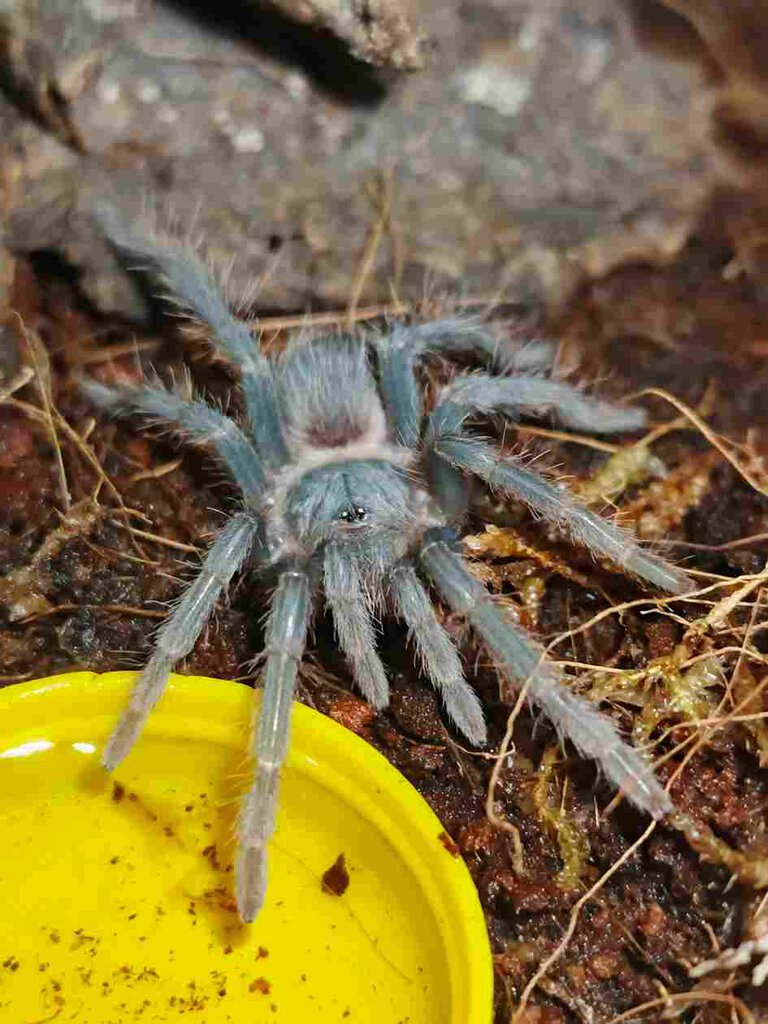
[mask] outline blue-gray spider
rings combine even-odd
[[[275,582],[267,625],[261,711],[254,733],[255,779],[239,813],[235,886],[238,909],[245,922],[254,920],[265,898],[267,846],[274,830],[280,771],[287,753],[290,712],[315,594],[322,590],[333,615],[339,642],[362,694],[378,710],[388,703],[388,681],[375,644],[375,616],[387,607],[406,622],[426,675],[440,693],[451,722],[473,744],[482,745],[487,734],[479,699],[465,679],[458,653],[435,613],[427,586],[476,630],[500,670],[518,684],[527,683],[529,699],[640,808],[659,819],[671,809],[669,798],[642,757],[622,740],[612,721],[569,690],[560,672],[544,658],[543,649],[504,613],[468,567],[458,550],[458,532],[470,506],[472,477],[520,501],[593,552],[658,588],[678,594],[690,588],[687,575],[639,546],[627,532],[579,504],[562,486],[547,480],[466,428],[467,420],[480,416],[555,415],[569,427],[599,433],[635,430],[646,422],[642,410],[618,408],[542,375],[548,346],[532,345],[517,349],[499,342],[479,322],[457,318],[410,325],[398,323],[366,338],[342,334],[293,340],[282,354],[267,359],[248,326],[231,312],[204,265],[182,245],[138,236],[107,209],[99,219],[116,249],[161,279],[175,305],[207,327],[220,352],[238,367],[247,420],[242,427],[202,400],[189,400],[158,385],[112,388],[93,382],[84,385],[94,403],[113,414],[139,414],[173,426],[187,438],[212,448],[236,480],[243,500],[211,545],[201,569],[159,631],[155,649],[103,754],[103,765],[112,770],[131,751],[176,662],[188,654],[234,574],[248,564],[271,574]],[[479,359],[487,370],[456,375],[427,414],[418,376],[419,361],[429,353]]]

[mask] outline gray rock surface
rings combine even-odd
[[[637,44],[628,14],[615,0],[446,0],[406,11],[424,70],[381,78],[350,41],[247,1],[224,8],[222,21],[209,5],[141,0],[0,0],[0,46],[6,58],[3,84],[8,100],[0,110],[5,244],[12,250],[55,249],[82,271],[87,292],[103,309],[138,313],[137,298],[95,232],[88,213],[97,198],[112,198],[130,217],[149,209],[202,237],[215,262],[236,257],[230,279],[235,294],[255,280],[261,309],[345,308],[369,237],[386,195],[383,231],[359,300],[420,299],[425,291],[505,297],[523,302],[560,301],[585,274],[602,273],[625,257],[664,258],[682,245],[714,178],[698,96],[701,80],[697,65],[656,55]]]

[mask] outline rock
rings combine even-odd
[[[345,18],[359,8],[327,0],[302,5],[307,25],[287,20],[281,10],[299,17],[298,0],[286,0],[278,13],[244,1],[220,13],[201,3],[145,3],[135,0],[0,0],[0,36],[6,57],[5,86],[15,105],[3,147],[15,170],[7,243],[12,250],[55,249],[82,271],[83,287],[101,309],[138,316],[142,303],[97,236],[88,212],[99,198],[110,198],[131,218],[147,208],[202,238],[215,263],[234,263],[229,280],[236,295],[254,285],[259,309],[345,308],[355,287],[361,304],[386,299],[420,300],[426,290],[462,296],[507,297],[524,305],[561,301],[591,271],[603,272],[629,252],[667,260],[684,242],[715,177],[696,102],[701,80],[697,67],[640,48],[627,13],[611,0],[476,0],[471,6],[452,0],[402,15],[430,38],[431,52],[423,71],[387,82],[370,63],[386,64],[384,42],[369,53]],[[406,66],[400,9],[381,0],[372,6],[378,41],[390,24],[390,63]],[[385,195],[380,243],[363,278],[357,276],[374,225]]]

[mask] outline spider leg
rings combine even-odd
[[[245,496],[253,496],[261,491],[264,481],[264,469],[259,455],[234,421],[202,401],[188,401],[171,391],[157,386],[109,387],[92,380],[82,382],[84,392],[96,406],[111,414],[140,414],[157,421],[166,422],[178,430],[186,437],[198,443],[211,445],[228,468]]]
[[[401,563],[391,574],[391,589],[399,615],[404,619],[415,642],[427,675],[442,696],[449,718],[473,745],[480,746],[486,742],[487,734],[479,697],[465,679],[458,653],[450,638],[436,617],[432,603],[413,566]]]
[[[394,324],[390,336],[392,345],[409,348],[420,356],[432,350],[459,357],[473,356],[501,371],[528,372],[546,369],[551,363],[555,348],[549,341],[533,339],[520,346],[515,346],[489,332],[478,317],[460,316],[416,324]]]
[[[434,451],[426,451],[425,470],[429,483],[430,492],[436,500],[446,520],[453,524],[457,524],[463,520],[468,511],[471,495],[471,490],[463,474]]]
[[[154,652],[135,685],[127,707],[107,743],[102,755],[102,763],[107,770],[113,770],[128,754],[138,738],[150,713],[162,695],[174,664],[189,653],[212,612],[218,598],[250,552],[258,530],[258,521],[246,514],[237,514],[226,524],[210,547],[199,574],[187,589],[174,610],[160,628]]]
[[[267,877],[267,846],[275,828],[280,772],[288,751],[291,711],[299,663],[303,654],[310,611],[310,589],[307,574],[290,570],[282,572],[273,596],[267,630],[263,696],[254,741],[257,776],[242,805],[238,826],[239,847],[235,872],[235,888],[237,905],[243,921],[250,922],[255,919],[264,901]]]
[[[581,753],[597,761],[609,780],[624,792],[635,805],[658,819],[672,810],[672,803],[651,770],[637,751],[623,741],[611,720],[600,713],[585,699],[571,692],[553,666],[545,660],[544,650],[503,614],[485,588],[473,575],[460,555],[455,552],[437,530],[426,536],[419,554],[421,564],[441,595],[454,610],[464,615],[486,644],[500,670],[519,683],[527,682],[530,699],[544,711],[561,734],[570,739]]]
[[[421,324],[394,324],[386,335],[378,338],[375,343],[382,395],[387,413],[399,441],[408,446],[414,446],[419,440],[423,412],[422,401],[415,374],[416,361],[429,351],[438,351],[454,356],[473,356],[496,368],[518,372],[529,372],[545,368],[552,360],[552,346],[547,342],[533,341],[519,348],[512,347],[485,329],[477,319],[454,317]]]
[[[209,327],[222,352],[237,365],[241,374],[241,384],[253,433],[259,451],[269,466],[277,466],[285,460],[286,451],[280,423],[271,365],[261,353],[248,325],[233,315],[222,298],[220,291],[208,270],[192,249],[170,239],[147,238],[135,233],[111,204],[104,202],[97,205],[95,216],[104,234],[118,251],[138,261],[139,267],[154,273],[167,285],[171,294],[167,298]]]
[[[456,406],[447,403],[434,411],[428,427],[428,444],[452,465],[476,475],[488,483],[518,498],[547,520],[568,533],[578,542],[596,554],[607,557],[627,572],[642,578],[659,588],[674,593],[683,593],[691,590],[692,582],[685,572],[640,546],[628,532],[580,504],[568,491],[525,468],[518,458],[502,456],[485,442],[462,432]]]
[[[379,709],[387,705],[389,698],[389,687],[384,668],[375,648],[373,623],[370,610],[370,602],[365,593],[363,581],[356,559],[343,551],[340,545],[329,543],[325,550],[323,571],[325,594],[332,611],[340,646],[351,664],[355,681],[365,698],[374,708]]]
[[[552,411],[565,426],[586,432],[599,434],[632,431],[644,427],[647,417],[644,409],[638,408],[623,408],[589,396],[568,383],[538,376],[513,376],[497,377],[484,373],[477,373],[456,379],[443,393],[443,399],[467,410],[490,414],[500,411],[513,417],[521,413],[540,417]]]
[[[393,428],[398,442],[412,448],[418,443],[423,413],[422,397],[417,384],[415,369],[418,349],[403,338],[403,328],[395,330],[391,335],[378,339],[376,345],[380,387],[388,419]]]
[[[401,444],[412,449],[418,447],[421,433],[423,416],[423,402],[416,378],[416,362],[419,351],[418,345],[410,343],[406,333],[412,328],[400,327],[390,336],[378,339],[376,346],[380,388],[388,421],[393,428],[396,440]],[[427,452],[425,462],[431,490],[445,515],[452,520],[460,520],[467,511],[469,492],[459,473],[432,452]]]

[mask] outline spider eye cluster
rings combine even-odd
[[[339,514],[338,519],[346,523],[357,523],[365,521],[368,516],[368,510],[361,506],[355,506],[342,510]]]

